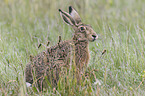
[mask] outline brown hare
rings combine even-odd
[[[81,19],[77,12],[70,6],[69,7],[69,13],[65,12],[60,9],[59,10],[61,16],[65,23],[66,23],[71,26],[74,30],[74,35],[72,39],[73,40],[63,41],[59,42],[56,46],[51,47],[34,57],[30,57],[30,61],[32,61],[26,65],[25,74],[26,82],[31,84],[35,84],[39,87],[37,88],[43,89],[41,88],[47,84],[45,82],[47,78],[47,82],[48,81],[52,83],[52,86],[56,86],[59,79],[60,71],[62,67],[69,67],[70,64],[72,64],[70,59],[73,58],[75,61],[76,66],[78,70],[82,71],[84,67],[85,68],[88,63],[89,59],[89,50],[88,45],[89,41],[91,42],[95,41],[98,37],[97,35],[90,25],[87,25],[81,22]],[[71,55],[73,50],[74,54],[75,55]]]

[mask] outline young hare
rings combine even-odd
[[[31,61],[30,59],[31,62],[26,65],[25,75],[26,81],[26,82],[31,84],[35,84],[41,89],[44,87],[42,86],[46,86],[46,81],[48,81],[52,83],[52,86],[56,86],[59,79],[60,72],[62,67],[64,67],[68,68],[71,63],[71,58],[73,58],[75,62],[76,66],[79,71],[82,71],[84,67],[85,68],[88,63],[89,59],[89,50],[88,45],[89,41],[91,42],[95,41],[98,37],[97,35],[90,25],[83,24],[81,21],[81,19],[77,12],[70,6],[69,7],[69,13],[65,12],[60,9],[59,10],[61,16],[65,23],[66,23],[71,26],[74,30],[74,35],[72,39],[73,40],[64,41],[60,42],[55,46],[49,48],[38,55],[34,57],[30,57]],[[73,50],[74,54],[75,55],[71,55]]]

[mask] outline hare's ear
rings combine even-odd
[[[69,13],[76,22],[77,24],[81,23],[81,19],[78,13],[77,14],[77,10],[76,12],[72,7],[73,6],[69,6]]]
[[[73,26],[74,24],[75,26],[75,22],[71,15],[66,12],[65,12],[60,9],[59,10],[60,14],[63,20],[68,24]]]

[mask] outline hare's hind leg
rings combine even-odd
[[[26,67],[25,73],[26,85],[28,87],[30,87],[31,86],[33,82],[32,72],[31,68],[32,70],[31,65],[32,64],[28,64]]]
[[[43,83],[44,88],[45,87],[48,87],[49,86],[53,88],[57,87],[57,84],[59,80],[59,78],[61,71],[61,67],[64,66],[64,61],[58,60],[60,61],[54,62],[52,62],[54,63],[50,65],[52,65],[51,68],[47,69],[46,72],[45,79]],[[46,81],[46,79],[47,79],[47,80]],[[49,84],[48,85],[48,83],[49,83]]]

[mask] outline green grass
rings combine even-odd
[[[132,95],[139,96],[143,96],[145,93],[145,80],[144,82],[145,74],[145,20],[144,16],[145,10],[145,0],[79,0],[81,1],[73,0],[31,0],[3,0],[0,4],[0,93],[2,96],[7,95],[49,95],[60,95],[65,96],[74,95],[78,96],[87,95],[93,95],[91,96],[100,95],[105,96],[109,95],[113,96],[120,95],[130,96]],[[26,88],[24,78],[24,72],[26,64],[29,62],[29,58],[30,54],[36,55],[46,48],[47,41],[50,41],[50,46],[57,44],[59,38],[55,38],[61,35],[63,40],[67,40],[72,37],[73,31],[68,25],[63,22],[59,14],[58,9],[60,8],[65,11],[68,11],[68,6],[71,5],[77,9],[81,17],[83,22],[87,24],[91,24],[96,32],[99,36],[98,40],[94,42],[89,44],[91,58],[87,69],[88,73],[88,77],[82,76],[81,84],[77,86],[76,80],[72,78],[72,73],[65,75],[61,77],[57,89],[55,90],[51,88],[46,89],[44,92],[36,92],[36,89]],[[105,54],[101,56],[103,49],[107,50]],[[43,45],[38,50],[38,45],[41,43]],[[90,71],[96,69],[99,71]],[[72,69],[71,72],[75,70]]]

